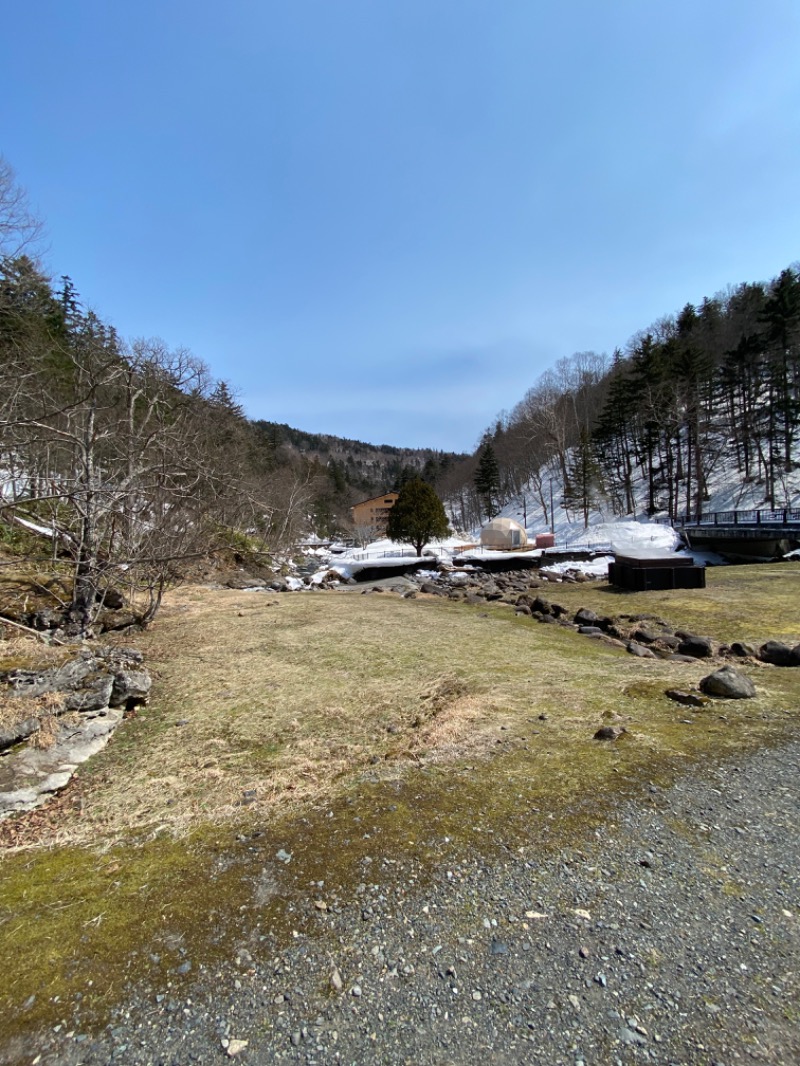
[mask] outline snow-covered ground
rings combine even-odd
[[[614,517],[610,504],[590,512],[588,528],[574,511],[567,511],[560,503],[563,493],[559,471],[554,466],[543,479],[548,498],[552,479],[553,514],[546,513],[532,487],[512,500],[497,516],[515,519],[526,531],[532,546],[538,533],[554,533],[556,549],[585,549],[608,553],[583,562],[549,562],[545,554],[544,564],[550,573],[579,570],[588,576],[605,577],[614,553],[645,550],[663,552],[682,551],[680,539],[668,522],[649,519],[644,514],[644,485],[640,494],[641,516]],[[311,579],[318,585],[332,568],[346,581],[361,570],[397,566],[401,556],[404,562],[414,562],[413,549],[384,538],[371,543],[365,548],[352,548],[332,554],[326,547],[309,545],[305,553],[320,560],[320,569]],[[755,483],[743,484],[732,467],[722,461],[709,479],[710,498],[705,505],[706,513],[736,509],[752,509],[764,506],[763,486]],[[457,567],[479,565],[484,561],[509,557],[509,553],[480,548],[480,526],[428,544],[423,557]],[[786,506],[800,507],[800,473],[799,469],[784,478],[783,492]],[[720,565],[725,561],[714,553],[691,551],[697,564]],[[522,562],[541,558],[542,551],[532,547],[527,551],[512,553]]]
[[[313,584],[319,584],[330,570],[334,570],[344,580],[354,577],[362,570],[396,567],[400,562],[407,563],[428,561],[459,567],[480,566],[482,562],[509,558],[508,552],[479,547],[480,528],[464,534],[455,534],[443,540],[433,541],[425,547],[423,557],[415,556],[410,546],[383,538],[371,543],[365,548],[353,548],[335,555],[316,547],[312,552],[323,564],[311,580]],[[679,538],[670,525],[642,520],[603,521],[585,530],[582,523],[577,526],[557,512],[555,549],[575,548],[602,549],[623,552],[636,549],[674,551],[680,546]],[[612,554],[602,555],[590,560],[564,563],[546,561],[547,570],[553,573],[579,570],[588,576],[605,577]],[[528,551],[515,551],[512,557],[521,563],[542,560],[543,550],[532,548]],[[529,509],[528,533],[533,541],[537,532],[547,532],[543,522],[537,527]],[[513,506],[503,511],[505,517],[518,518]]]

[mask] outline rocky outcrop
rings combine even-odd
[[[147,701],[151,686],[150,676],[142,665],[142,655],[134,649],[83,648],[77,657],[56,667],[40,670],[13,669],[0,673],[0,688],[12,713],[7,716],[9,723],[0,733],[0,751],[6,752],[0,763],[0,819],[16,811],[31,809],[43,803],[49,794],[65,786],[79,764],[104,747],[126,712]]]

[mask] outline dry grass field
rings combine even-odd
[[[0,862],[0,956],[11,970],[0,1006],[8,1017],[36,991],[36,1006],[17,1016],[19,1028],[57,1016],[52,1000],[80,990],[99,1012],[117,997],[126,981],[144,973],[154,944],[162,956],[181,943],[209,958],[248,915],[272,938],[303,924],[294,903],[312,880],[347,891],[367,854],[391,855],[411,848],[422,862],[435,862],[443,836],[466,855],[474,849],[544,847],[579,840],[612,806],[652,781],[664,785],[686,766],[776,741],[796,730],[800,716],[800,672],[749,664],[759,695],[752,701],[721,701],[695,711],[665,698],[666,688],[696,685],[710,664],[643,660],[566,629],[515,616],[508,607],[469,607],[435,598],[335,593],[283,595],[185,588],[171,594],[153,629],[136,639],[156,680],[151,704],[124,722],[106,750],[82,768],[58,806],[58,817],[46,819]],[[717,639],[800,639],[800,566],[710,570],[707,590],[628,595],[610,592],[604,584],[554,586],[548,595],[573,610],[585,605],[605,614],[648,612]],[[613,745],[592,740],[597,727],[611,723],[627,730]],[[280,848],[293,855],[290,866],[274,862]]]

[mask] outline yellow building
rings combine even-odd
[[[395,492],[389,492],[366,500],[354,505],[351,509],[353,524],[355,529],[371,529],[376,535],[385,534],[389,513],[399,494]]]

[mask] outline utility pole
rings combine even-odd
[[[554,514],[553,491],[553,480],[552,476],[549,480],[550,498],[550,521],[551,533],[555,534],[554,523]]]

